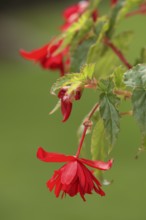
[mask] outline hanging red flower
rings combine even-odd
[[[77,21],[79,17],[83,14],[88,7],[89,5],[89,1],[83,0],[85,1],[80,1],[80,2],[65,9],[63,13],[63,18],[64,16],[65,24],[60,28],[64,31],[68,29],[73,23]],[[95,11],[93,11],[92,15],[93,21],[96,21],[98,16],[98,13],[96,9]]]
[[[45,69],[58,70],[60,70],[60,75],[63,76],[68,69],[68,68],[70,61],[68,54],[68,48],[65,49],[60,53],[54,56],[54,52],[59,48],[62,42],[62,41],[57,42],[59,43],[52,44],[52,42],[38,49],[34,50],[30,52],[26,52],[25,50],[20,50],[20,52],[21,56],[28,60],[32,60],[36,62],[39,62],[41,66]]]
[[[111,0],[111,6],[113,6],[117,4],[118,2],[118,0]]]
[[[72,109],[72,102],[75,100],[79,100],[81,97],[81,90],[77,90],[73,92],[73,93],[69,95],[67,94],[68,88],[65,88],[65,87],[61,89],[58,94],[58,97],[61,101],[61,110],[63,117],[62,123],[63,122],[65,122],[69,117],[71,113]]]
[[[55,196],[58,197],[62,191],[62,198],[67,194],[72,197],[78,194],[79,193],[83,200],[86,201],[85,197],[83,196],[86,194],[92,194],[93,189],[98,195],[99,193],[100,197],[105,195],[104,191],[101,189],[101,185],[99,181],[94,175],[93,172],[88,169],[85,165],[87,165],[93,168],[101,170],[107,170],[111,168],[113,161],[111,160],[107,161],[109,162],[87,160],[87,159],[82,158],[78,158],[75,156],[69,156],[62,154],[57,153],[47,152],[42,148],[40,147],[37,152],[37,158],[45,162],[68,162],[60,168],[61,169],[55,171],[53,177],[47,182],[47,186],[51,192],[54,189]]]

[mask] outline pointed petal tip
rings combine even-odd
[[[45,151],[42,147],[39,147],[37,153],[37,158],[42,161],[47,162],[66,162],[74,160],[74,156],[62,154],[54,152],[49,152]]]
[[[19,53],[23,58],[28,58],[28,55],[29,53],[23,49],[21,49],[20,48]]]
[[[106,195],[104,191],[100,191],[100,195],[103,196],[105,196]]]
[[[83,158],[78,159],[85,164],[91,167],[101,170],[109,170],[111,168],[113,163],[113,159],[109,160],[108,162],[100,161],[94,161]]]
[[[44,156],[43,155],[45,151],[44,150],[42,147],[39,147],[37,151],[37,154],[36,155],[38,159],[43,159]]]
[[[112,166],[114,161],[113,157],[112,159],[108,161],[109,167],[110,169]]]

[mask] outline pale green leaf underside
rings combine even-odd
[[[124,74],[124,81],[125,85],[134,88],[132,89],[137,88],[141,88],[146,89],[146,65],[142,64],[138,64],[138,65],[134,67],[128,71]]]
[[[124,78],[124,82],[126,86],[132,87],[133,91],[132,98],[131,98],[133,110],[133,114],[137,121],[140,127],[142,135],[142,139],[145,140],[146,132],[146,65],[142,64],[139,64],[131,69],[125,73]],[[145,144],[145,141],[143,141],[142,146],[143,144],[142,149]]]

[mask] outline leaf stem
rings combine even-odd
[[[85,119],[83,123],[84,127],[84,129],[80,140],[76,155],[77,159],[79,157],[83,144],[86,134],[86,133],[88,129],[88,128],[92,126],[92,124],[90,120],[93,115],[98,108],[99,106],[99,104],[97,103],[90,112],[86,119]]]
[[[132,111],[125,112],[121,112],[120,115],[123,116],[127,115],[132,116],[133,115],[133,111],[131,110]]]
[[[146,13],[146,3],[144,3],[140,5],[139,9],[133,11],[128,13],[126,16],[127,17],[129,17],[141,14],[145,15]]]
[[[114,90],[113,92],[114,94],[124,96],[126,98],[131,98],[132,94],[131,92],[124,90],[125,91],[121,90]]]
[[[104,44],[111,48],[113,51],[118,57],[125,66],[129,69],[133,68],[132,67],[131,63],[130,65],[129,63],[124,56],[120,50],[111,42],[109,38],[105,37],[103,40]]]

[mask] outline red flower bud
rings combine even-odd
[[[75,100],[79,100],[80,99],[82,94],[81,91],[77,90],[79,91],[76,91],[75,96],[74,95]]]
[[[63,88],[59,91],[58,96],[58,98],[62,99],[61,100],[61,110],[63,117],[62,123],[63,122],[65,122],[69,117],[71,113],[72,109],[72,101],[74,100],[78,100],[80,99],[82,94],[81,91],[82,90],[79,90],[75,91],[75,94],[73,93],[69,95],[67,94],[68,88]]]

